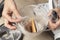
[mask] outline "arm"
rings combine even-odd
[[[54,10],[56,11],[58,16],[60,16],[59,13],[60,15],[60,9],[58,8],[56,8],[54,9],[49,12],[48,16],[50,17],[49,20],[49,28],[52,29],[57,29],[55,28],[59,27],[60,23],[60,19],[57,19],[59,20],[55,22],[57,23],[53,23],[52,20],[52,16],[51,18],[52,12]]]
[[[14,0],[5,0],[4,4],[4,8],[2,14],[2,16],[5,20],[5,26],[10,29],[16,29],[16,27],[11,25],[10,23],[12,22],[16,22],[14,23],[21,21],[21,17],[19,13],[15,4]],[[12,18],[12,14],[14,14],[16,18]]]

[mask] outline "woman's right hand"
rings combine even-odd
[[[16,27],[11,25],[10,23],[15,22],[15,23],[21,21],[21,18],[23,17],[20,16],[16,6],[14,2],[14,0],[5,0],[4,4],[4,8],[2,14],[3,18],[4,16],[5,22],[5,26],[10,29],[16,29]],[[14,14],[16,18],[17,19],[13,18],[12,19],[12,14]]]

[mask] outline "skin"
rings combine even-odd
[[[0,0],[0,4],[2,1],[3,0]]]
[[[21,21],[21,17],[22,18],[20,15],[14,2],[14,0],[5,0],[4,3],[4,8],[2,13],[2,17],[4,17],[5,21],[5,27],[6,27],[13,30],[17,28],[16,27],[11,25],[10,23],[13,22],[17,22]],[[12,18],[12,14],[14,14],[16,18]]]
[[[53,23],[51,18],[50,17],[49,21],[48,25],[49,23],[49,27],[52,31],[53,30],[60,26],[60,8],[56,8],[52,10],[48,13],[48,16],[51,16],[52,15],[52,11],[55,10],[56,11],[58,16],[59,16],[59,20],[55,23]]]
[[[14,0],[5,0],[4,4],[4,8],[2,13],[2,17],[4,17],[5,21],[5,26],[10,29],[16,29],[16,27],[11,25],[11,24],[8,23],[13,22],[17,22],[21,21],[22,17],[20,16],[16,6],[14,2]],[[52,29],[52,30],[57,28],[60,24],[60,19],[55,23],[52,22],[50,18],[49,20],[49,28]],[[60,18],[60,13],[59,15],[60,11],[60,9],[58,8],[52,10],[55,10],[57,13],[58,11],[58,15]],[[13,12],[12,15],[13,13],[16,17],[16,20],[14,17],[13,19],[11,15],[10,17],[11,13],[12,12]],[[53,11],[51,10],[48,15],[49,16],[53,13],[51,12]]]

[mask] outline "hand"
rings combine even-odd
[[[50,18],[49,21],[49,28],[53,30],[57,28],[58,26],[59,28],[60,23],[60,19],[57,19],[59,20],[55,23],[52,22],[52,18]],[[52,13],[53,10],[56,11],[58,16],[60,17],[60,9],[59,8],[55,8],[55,9],[51,10],[48,15],[49,17],[53,14]]]
[[[49,19],[48,25],[51,30],[53,30],[57,28],[58,26],[50,20]]]
[[[5,0],[4,4],[4,8],[2,14],[2,15],[5,19],[5,26],[10,29],[16,29],[16,27],[11,25],[10,23],[13,22],[17,22],[21,21],[21,16],[20,16],[18,11],[14,2],[14,0]],[[12,14],[13,14],[17,17],[16,18],[12,18]]]
[[[48,14],[49,17],[50,15],[51,17],[52,13],[53,10],[56,11],[58,16],[60,17],[60,8],[56,8],[51,10],[50,10]]]

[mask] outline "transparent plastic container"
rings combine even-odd
[[[31,36],[35,36],[38,35],[44,31],[48,31],[46,29],[48,24],[48,16],[47,16],[47,13],[49,9],[48,9],[48,3],[38,4],[38,5],[28,5],[23,8],[22,13],[25,13],[23,14],[24,17],[23,18],[22,21],[20,23],[18,23],[18,25],[17,24],[18,28],[20,30],[22,31],[23,34],[25,34],[25,35],[31,35]],[[30,26],[31,24],[28,23],[31,22],[31,18],[33,18],[36,27],[36,32],[32,32],[28,30],[30,27],[28,27],[26,28],[26,25],[29,24],[28,26]],[[27,29],[27,28],[29,28]]]

